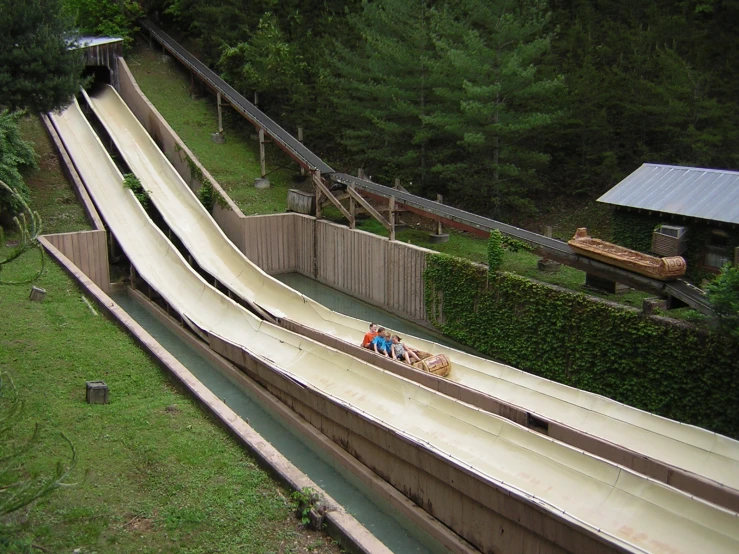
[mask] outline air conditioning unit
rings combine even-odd
[[[656,254],[663,256],[677,256],[682,254],[687,248],[687,228],[680,226],[664,225],[660,225],[653,233],[651,250]]]
[[[682,235],[686,233],[686,228],[681,226],[662,225],[656,230],[661,234],[672,237],[678,239],[682,237]]]

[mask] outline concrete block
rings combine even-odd
[[[263,189],[270,188],[271,185],[269,179],[263,178],[257,178],[255,179],[254,180],[254,187],[258,189]]]
[[[104,381],[90,381],[86,383],[86,399],[88,404],[107,404],[109,401],[109,391],[108,387]]]
[[[449,238],[449,234],[430,234],[429,237],[429,242],[433,244],[439,244],[448,242]]]
[[[34,301],[41,302],[45,299],[46,294],[46,290],[35,286],[32,286],[31,292],[28,300]]]

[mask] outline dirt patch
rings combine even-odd
[[[138,514],[140,515],[129,514],[126,518],[126,523],[122,526],[127,531],[140,534],[150,532],[153,530],[154,526],[151,518]]]

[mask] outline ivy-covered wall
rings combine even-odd
[[[428,256],[424,278],[428,319],[445,334],[502,362],[544,377],[599,394],[654,413],[739,438],[739,345],[719,335],[644,317],[640,312],[594,301],[582,294],[566,292],[507,273],[487,273],[486,269],[457,258],[436,254]]]
[[[615,209],[613,213],[612,222],[612,242],[636,250],[647,253],[651,251],[652,234],[655,227],[661,223],[658,217],[650,216],[643,212],[629,211],[619,209]]]

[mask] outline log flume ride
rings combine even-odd
[[[686,271],[686,260],[680,256],[666,257],[656,257],[634,250],[589,236],[586,228],[578,228],[572,239],[567,242],[573,250],[582,255],[656,279],[664,281],[673,280],[684,275]]]

